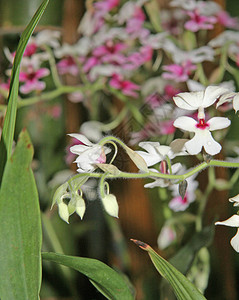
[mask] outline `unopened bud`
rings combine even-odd
[[[58,212],[61,219],[67,223],[69,223],[69,213],[67,203],[66,205],[63,201],[60,203],[58,203]]]
[[[186,192],[188,184],[186,180],[183,180],[179,185],[179,193],[182,199],[184,199]]]
[[[102,198],[102,202],[106,212],[110,215],[114,217],[118,218],[119,207],[115,196],[112,194],[107,194]]]

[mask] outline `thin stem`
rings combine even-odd
[[[46,45],[44,45],[44,49],[46,50],[49,55],[49,62],[51,70],[52,77],[54,82],[56,86],[57,87],[63,86],[62,85],[61,80],[60,80],[57,69],[56,64],[56,62],[52,51],[51,48]]]
[[[109,131],[115,128],[120,124],[127,114],[128,111],[126,107],[124,107],[112,122],[110,122],[107,124],[103,124],[101,127],[102,130],[106,132],[107,131]]]
[[[200,199],[198,213],[196,220],[196,231],[201,231],[202,229],[202,218],[207,202],[209,196],[213,189],[215,185],[215,172],[214,168],[210,167],[208,173],[208,184],[206,189],[203,193],[202,197]]]
[[[134,173],[122,172],[122,171],[116,175],[112,174],[107,174],[107,178],[111,179],[114,178],[136,178],[134,179],[141,178],[160,178],[172,180],[183,180],[211,166],[216,167],[224,167],[239,168],[239,163],[235,163],[216,160],[212,160],[208,163],[204,162],[197,166],[193,169],[186,173],[181,175],[175,175],[160,173],[155,172],[151,171],[143,173]],[[105,174],[99,173],[82,173],[75,175],[73,178],[75,179],[82,176],[86,176],[96,178],[100,178]]]

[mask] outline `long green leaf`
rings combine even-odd
[[[134,299],[128,285],[121,275],[103,263],[97,260],[88,258],[77,257],[54,253],[42,253],[42,257],[47,260],[55,262],[74,269],[80,272],[89,278],[92,283],[107,299],[114,300],[130,300]]]
[[[41,227],[40,212],[38,196],[33,173],[30,167],[33,155],[33,148],[28,134],[25,129],[20,135],[16,148],[11,158],[7,161],[0,191],[0,218],[1,222],[0,231],[0,300],[38,299],[41,281]]]
[[[4,168],[7,160],[11,155],[15,126],[16,117],[17,109],[17,102],[19,82],[20,63],[27,44],[29,39],[32,34],[42,15],[45,9],[48,4],[49,0],[44,0],[38,9],[28,25],[22,34],[18,45],[12,69],[10,87],[8,99],[8,105],[3,127],[3,129],[0,144],[0,158],[1,156],[0,165],[0,182],[3,175]]]
[[[187,278],[168,262],[160,256],[148,245],[140,241],[135,240],[131,240],[136,243],[140,248],[148,252],[149,255],[154,265],[157,270],[170,284],[174,290],[175,294],[179,300],[204,300],[206,299],[198,290]]]

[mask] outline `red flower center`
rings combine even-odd
[[[207,128],[208,126],[209,128],[209,124],[205,122],[205,119],[199,119],[198,124],[197,122],[196,127],[203,130]]]

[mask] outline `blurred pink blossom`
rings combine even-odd
[[[126,28],[126,32],[130,34],[138,32],[141,29],[146,18],[144,13],[141,7],[137,6],[135,6],[135,9],[132,17],[127,20]]]
[[[38,80],[49,75],[50,73],[49,69],[45,68],[43,68],[35,69],[33,66],[29,65],[26,69],[26,70],[20,72],[19,77],[19,82],[23,82],[24,83],[20,88],[20,92],[24,94],[27,94],[35,90],[40,91],[44,89],[45,89],[46,83]]]
[[[138,95],[136,91],[139,90],[140,90],[140,86],[128,80],[125,80],[122,76],[118,74],[114,74],[112,78],[110,79],[109,84],[112,87],[116,89],[121,91],[124,95],[133,97],[137,97]]]
[[[228,12],[221,10],[223,11],[220,11],[217,15],[218,22],[224,26],[228,28],[239,29],[239,23],[238,18],[234,18],[230,16]]]
[[[184,27],[188,30],[194,32],[196,32],[200,30],[201,29],[213,29],[213,23],[214,25],[217,21],[217,18],[213,16],[208,16],[200,15],[199,11],[195,9],[194,11],[186,11],[186,13],[190,18],[190,20],[185,23]]]
[[[188,79],[191,72],[192,71],[196,69],[196,65],[194,65],[190,62],[192,61],[187,60],[181,64],[173,64],[162,67],[164,68],[162,69],[169,72],[164,72],[162,75],[163,78],[171,80],[175,80],[177,82],[184,82]]]
[[[57,63],[57,67],[59,72],[59,74],[63,75],[66,74],[72,74],[70,75],[76,76],[78,73],[79,72],[78,67],[73,57],[72,56],[68,56],[64,58]]]
[[[99,1],[95,3],[94,4],[95,9],[101,12],[102,13],[106,13],[110,11],[114,8],[118,6],[120,1],[121,0],[102,0],[104,1]]]
[[[36,53],[37,48],[37,44],[33,42],[31,43],[30,43],[27,45],[25,50],[23,56],[27,56],[30,57],[34,54]]]

